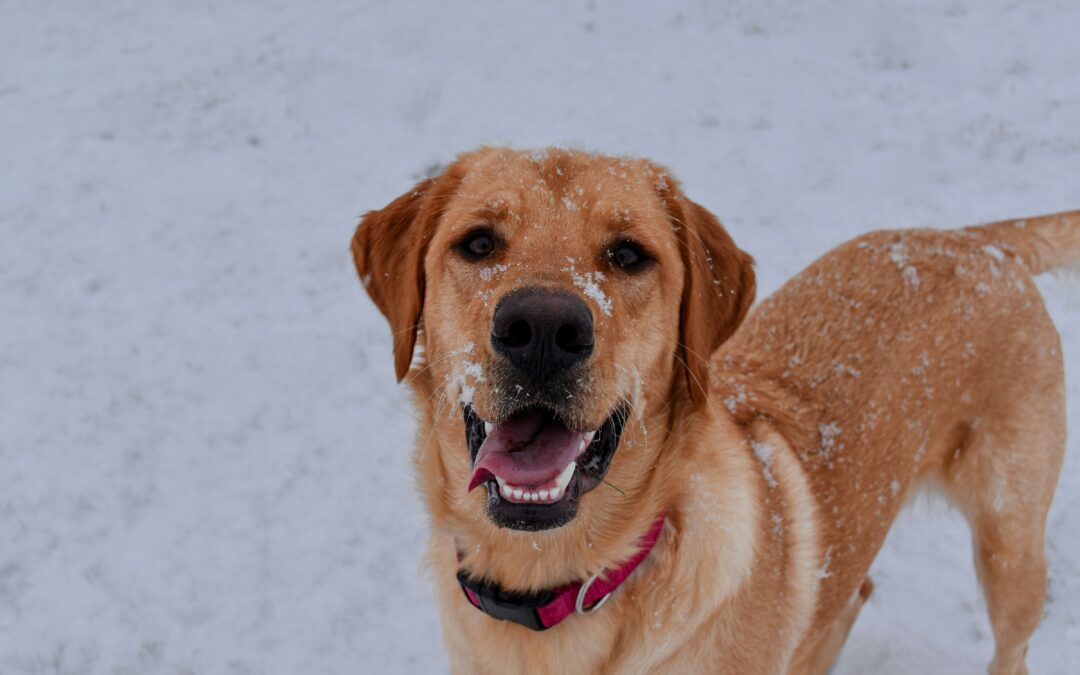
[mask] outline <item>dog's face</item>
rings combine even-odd
[[[464,423],[464,433],[440,434],[441,500],[459,508],[463,518],[489,518],[496,526],[529,530],[558,528],[588,510],[589,493],[607,478],[624,495],[639,492],[653,472],[648,434],[653,420],[668,422],[669,402],[681,399],[700,409],[706,399],[709,355],[737,326],[752,301],[754,286],[750,257],[735,247],[718,222],[700,206],[684,198],[672,178],[652,163],[557,150],[538,152],[484,149],[461,157],[438,177],[421,183],[386,208],[366,215],[353,242],[354,261],[370,295],[392,324],[397,377],[411,376],[437,430],[450,414]],[[424,348],[414,363],[414,348]]]

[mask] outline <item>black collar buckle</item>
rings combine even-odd
[[[549,627],[543,624],[538,610],[554,600],[556,595],[550,590],[531,594],[516,593],[504,591],[501,587],[491,583],[470,581],[468,572],[460,569],[457,574],[458,581],[469,603],[496,619],[514,622],[535,631],[543,631]]]

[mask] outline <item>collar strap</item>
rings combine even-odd
[[[468,572],[463,569],[458,571],[457,579],[470,604],[496,619],[511,621],[537,631],[542,631],[557,625],[574,613],[587,614],[599,608],[607,599],[630,575],[648,555],[660,535],[667,514],[660,516],[645,535],[638,542],[639,552],[613,570],[607,570],[586,580],[557,588],[531,593],[519,593],[507,591],[493,583],[485,581],[472,581]]]

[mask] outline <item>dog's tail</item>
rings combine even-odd
[[[1017,219],[997,222],[969,229],[981,230],[1013,252],[1023,260],[1033,275],[1055,270],[1073,274],[1080,274],[1080,210],[1022,219]]]

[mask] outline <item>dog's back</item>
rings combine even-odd
[[[1038,619],[1045,588],[1042,533],[1064,450],[1065,418],[1062,357],[1058,336],[1031,276],[1080,259],[1080,213],[1075,213],[948,231],[922,230],[872,232],[826,254],[753,310],[744,325],[716,356],[721,390],[728,388],[727,403],[745,416],[762,415],[803,428],[796,450],[818,499],[823,561],[816,626],[826,626],[852,601],[913,481],[938,481],[971,521],[977,543],[977,562],[998,640],[997,666],[1005,673],[1022,660],[1022,648]],[[749,389],[732,396],[729,383],[748,367],[769,374],[770,391]],[[785,431],[796,447],[801,434]]]

